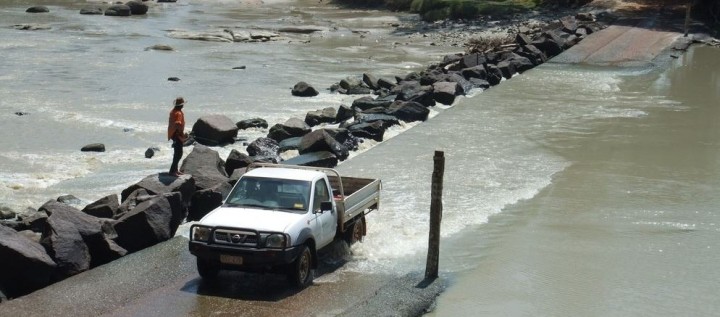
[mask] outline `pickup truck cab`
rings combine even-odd
[[[343,239],[351,244],[362,239],[366,233],[365,214],[378,209],[381,185],[381,180],[339,176],[338,172],[332,169],[272,164],[252,164],[237,182],[221,206],[210,212],[190,228],[189,250],[197,259],[197,269],[202,278],[210,279],[215,277],[221,269],[255,272],[277,272],[286,273],[291,283],[299,287],[304,287],[312,283],[313,269],[317,267],[317,251],[338,239]]]

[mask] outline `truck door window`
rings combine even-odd
[[[313,211],[320,211],[320,203],[326,201],[330,200],[328,192],[328,188],[326,183],[323,179],[316,181],[315,186],[315,190],[313,200]]]

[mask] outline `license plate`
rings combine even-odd
[[[220,255],[220,262],[224,264],[241,265],[243,264],[243,258],[240,256],[224,255]]]

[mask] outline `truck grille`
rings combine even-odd
[[[214,237],[215,243],[235,245],[252,246],[254,247],[257,246],[258,238],[255,232],[240,231],[228,230],[219,229],[215,230]]]

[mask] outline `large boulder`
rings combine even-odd
[[[324,129],[320,129],[303,136],[298,149],[300,154],[304,154],[312,152],[318,152],[325,151],[333,153],[339,160],[345,160],[349,155],[349,149],[336,140]]]
[[[291,92],[292,96],[306,97],[310,97],[318,95],[319,93],[314,87],[305,82],[300,81],[293,88]]]
[[[132,193],[139,189],[143,189],[147,191],[147,194],[154,195],[173,192],[179,192],[182,194],[183,200],[188,205],[195,190],[195,179],[187,174],[180,177],[176,177],[163,172],[159,174],[150,175],[138,182],[121,191],[121,201],[124,203]]]
[[[226,159],[225,166],[225,170],[227,175],[232,175],[233,171],[238,168],[246,167],[253,162],[249,156],[234,149],[231,151]]]
[[[330,152],[322,151],[320,152],[315,152],[303,154],[287,160],[283,161],[282,164],[291,165],[307,166],[320,167],[332,168],[337,166],[338,160],[336,156]]]
[[[72,246],[78,250],[84,249],[83,247],[74,245],[74,239],[73,228],[77,231],[85,244],[89,257],[89,263],[90,267],[94,267],[107,263],[125,255],[127,253],[124,249],[119,247],[113,240],[116,234],[112,227],[112,222],[108,220],[99,218],[86,214],[79,210],[67,205],[53,201],[49,201],[40,208],[40,211],[44,211],[49,215],[48,220],[48,226],[42,236],[41,240],[46,247],[51,246],[57,256],[59,251],[64,247],[68,245],[67,241],[60,241],[64,236],[55,234],[61,231],[71,238]]]
[[[419,81],[403,81],[394,87],[390,92],[391,94],[396,95],[396,100],[409,101],[415,101],[420,103],[427,107],[435,106],[435,101],[432,95],[432,86],[422,86]]]
[[[419,103],[415,102],[409,102],[397,101],[390,106],[387,110],[386,113],[403,121],[407,122],[422,121],[426,121],[429,115],[429,109]]]
[[[133,0],[134,1],[129,1],[124,4],[130,8],[131,14],[132,15],[144,15],[148,12],[149,8],[149,6],[141,1],[137,1]]]
[[[123,16],[121,17],[131,16],[131,9],[128,5],[122,4],[114,4],[116,5],[112,5],[106,9],[104,15],[107,16]]]
[[[83,152],[105,152],[105,145],[101,143],[91,143],[93,144],[88,144],[82,147],[81,150]]]
[[[328,107],[321,110],[311,111],[307,113],[304,121],[310,126],[316,126],[323,123],[334,123],[337,115],[337,110],[332,107]]]
[[[90,215],[101,218],[113,218],[118,212],[120,203],[119,202],[118,195],[114,194],[111,194],[85,206],[82,211]]]
[[[239,129],[236,124],[236,123],[226,116],[222,115],[208,115],[200,118],[193,124],[192,132],[195,140],[199,143],[205,145],[214,146],[232,143],[237,135]]]
[[[252,118],[250,119],[242,120],[236,123],[236,125],[238,129],[242,130],[250,128],[268,128],[268,124],[267,121],[261,118]]]
[[[48,8],[45,6],[41,6],[41,5],[39,6],[34,6],[27,9],[26,10],[25,12],[28,13],[46,13],[50,12]]]
[[[196,191],[192,198],[191,205],[187,218],[188,221],[198,220],[214,209],[220,206],[230,192],[232,188],[229,182],[219,183],[216,187]]]
[[[220,157],[218,152],[208,147],[201,145],[196,145],[192,151],[185,159],[181,165],[181,169],[184,173],[192,175],[196,189],[200,190],[215,187],[217,184],[228,181],[228,175],[225,168],[225,163]]]
[[[360,138],[371,139],[379,142],[383,141],[384,135],[386,128],[381,121],[377,121],[372,123],[366,122],[357,122],[349,125],[345,127],[353,136]]]
[[[311,131],[311,127],[307,125],[304,121],[296,118],[291,118],[282,124],[277,124],[270,128],[268,135],[269,138],[273,139],[278,142],[288,138],[295,137],[300,137],[310,132]]]
[[[460,85],[455,82],[435,82],[433,85],[433,97],[436,102],[446,105],[451,105],[455,101],[455,97],[458,95],[461,90]]]
[[[173,237],[178,227],[185,217],[185,209],[180,192],[173,192],[156,196],[140,203],[124,215],[114,224],[114,228],[117,233],[116,242],[129,252],[135,252],[163,241],[165,241]]]
[[[29,293],[46,286],[52,282],[51,278],[56,266],[56,264],[40,244],[31,240],[12,229],[0,225],[0,260],[0,288],[4,289],[6,297],[18,297]]]
[[[260,137],[250,143],[246,149],[247,153],[252,157],[277,157],[279,150],[279,146],[278,142],[274,139],[265,137]]]
[[[365,96],[354,100],[352,104],[352,108],[358,111],[364,111],[369,109],[381,107],[384,108],[388,107],[392,102],[392,100],[375,99],[369,96]]]

